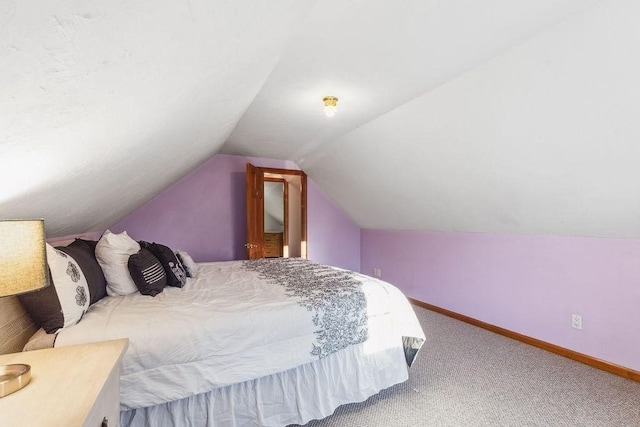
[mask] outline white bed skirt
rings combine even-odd
[[[126,427],[204,427],[284,426],[290,424],[304,424],[314,419],[320,419],[332,414],[338,406],[348,403],[361,402],[383,389],[407,380],[408,372],[403,349],[399,346],[367,355],[364,345],[354,345],[317,361],[287,371],[216,389],[206,393],[151,407],[121,412],[121,426]]]

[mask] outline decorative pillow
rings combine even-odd
[[[154,296],[161,292],[166,285],[167,281],[165,270],[160,262],[149,250],[143,248],[137,253],[130,256],[128,263],[128,268],[131,276],[141,294]]]
[[[46,247],[50,278],[50,285],[40,290],[24,294],[18,296],[19,300],[35,322],[41,326],[48,333],[54,333],[60,329],[71,326],[78,322],[89,307],[89,291],[86,279],[77,262],[69,255],[54,248],[47,243]]]
[[[106,280],[102,270],[96,259],[94,250],[95,246],[90,244],[88,240],[77,239],[74,242],[64,247],[55,248],[71,256],[77,262],[85,277],[88,285],[91,305],[106,296]]]
[[[184,268],[187,275],[187,277],[192,277],[192,278],[196,277],[197,271],[197,264],[193,260],[191,256],[185,251],[178,250],[174,252],[177,258],[180,262]]]
[[[140,244],[142,247],[147,249],[160,261],[163,266],[167,276],[167,286],[182,287],[186,282],[186,278],[187,276],[183,266],[169,247],[160,244],[141,241]]]
[[[115,234],[107,230],[102,236],[96,245],[95,254],[98,262],[103,271],[107,284],[106,292],[108,296],[127,295],[139,291],[132,279],[128,269],[128,261],[130,256],[136,253],[140,250],[140,245],[135,241],[129,237],[125,231],[119,234]]]

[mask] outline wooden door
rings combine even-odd
[[[264,186],[264,175],[261,169],[247,163],[246,166],[246,204],[247,240],[246,245],[248,259],[265,258],[264,237],[264,206],[263,202]]]
[[[299,177],[300,189],[300,202],[296,203],[300,216],[296,222],[299,226],[300,239],[296,244],[299,248],[299,254],[290,255],[292,242],[290,241],[288,228],[291,223],[289,213],[287,209],[286,231],[287,241],[283,243],[287,246],[282,256],[300,256],[308,259],[307,224],[307,177],[304,171],[273,168],[260,168],[247,163],[246,168],[246,211],[247,239],[246,246],[249,259],[265,258],[264,223],[264,186],[265,176],[273,178],[291,177],[295,176]],[[289,197],[291,192],[287,189]],[[293,209],[293,204],[288,205]]]

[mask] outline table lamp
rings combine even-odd
[[[36,219],[34,220],[0,220],[0,297],[20,294],[44,288],[49,285],[49,278],[45,243],[44,220]],[[31,379],[30,365],[20,364],[12,364],[10,365],[0,365],[0,398],[27,386]]]

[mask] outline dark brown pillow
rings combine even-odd
[[[183,287],[186,282],[187,275],[184,268],[171,249],[164,245],[142,241],[139,242],[141,247],[149,250],[160,262],[163,266],[167,276],[167,286],[179,287]]]
[[[71,244],[75,243],[79,244],[81,243],[87,245],[93,252],[95,255],[95,251],[98,241],[94,240],[91,240],[76,238],[74,242]]]
[[[18,298],[25,310],[36,324],[44,329],[48,333],[55,333],[64,326],[64,316],[61,304],[59,300],[51,270],[49,270],[50,282],[49,286],[36,291],[24,294],[18,295]]]
[[[91,245],[91,241],[77,239],[66,247],[55,248],[71,256],[78,264],[85,276],[89,290],[90,298],[90,306],[106,296],[106,280],[102,270],[95,257],[95,245]]]
[[[164,268],[158,259],[147,249],[143,248],[138,252],[130,256],[128,262],[128,267],[130,274],[140,293],[144,295],[154,296],[162,292],[167,283],[167,278]]]

